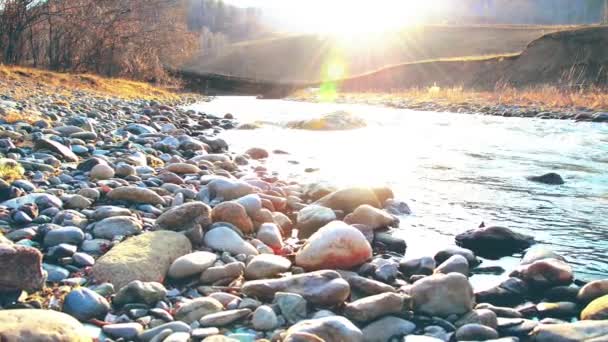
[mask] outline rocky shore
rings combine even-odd
[[[446,112],[464,114],[472,114],[494,116],[547,119],[568,120],[573,120],[579,122],[608,122],[608,112],[594,110],[586,108],[561,108],[549,109],[536,106],[521,106],[501,104],[489,105],[483,105],[475,103],[464,102],[458,103],[445,103],[442,101],[414,101],[396,97],[371,99],[367,96],[359,97],[356,95],[341,95],[333,101],[337,103],[354,103],[385,106],[391,108],[433,112]],[[310,96],[299,94],[298,96],[291,98],[291,100],[302,101],[317,101],[316,96]]]
[[[405,241],[393,237],[389,231],[399,225],[399,217],[410,214],[407,204],[395,198],[390,188],[336,188],[319,184],[297,184],[266,168],[265,162],[274,152],[254,147],[237,154],[216,134],[239,125],[230,113],[218,116],[182,109],[188,100],[167,103],[88,96],[52,96],[34,92],[26,100],[16,100],[7,95],[0,98],[0,173],[0,322],[0,341],[257,341],[404,341],[408,342],[475,341],[605,341],[608,334],[608,279],[587,283],[574,279],[572,268],[562,256],[534,245],[534,239],[503,227],[481,227],[456,236],[455,244],[427,257],[409,258]],[[518,268],[499,286],[475,293],[468,278],[473,274],[488,271],[478,257],[494,258],[525,252]]]

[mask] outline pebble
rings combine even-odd
[[[276,314],[272,308],[266,305],[258,307],[253,313],[252,319],[252,323],[253,327],[257,330],[266,331],[275,329],[278,325],[278,319]]]
[[[110,305],[104,297],[93,291],[87,288],[78,288],[73,290],[65,297],[63,305],[63,311],[67,313],[81,321],[88,321],[95,318],[102,319],[107,314],[110,309]]]

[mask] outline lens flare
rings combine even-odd
[[[338,53],[334,53],[327,63],[324,66],[322,72],[322,83],[319,90],[319,99],[324,102],[330,102],[335,100],[338,94],[340,81],[347,76],[347,67],[343,57]]]

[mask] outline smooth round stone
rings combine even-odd
[[[141,223],[133,217],[129,216],[118,216],[114,217],[109,217],[96,223],[93,229],[93,234],[96,238],[100,238],[112,240],[117,236],[130,236],[135,235],[141,232],[143,228]]]
[[[89,240],[85,240],[82,244],[81,248],[83,252],[94,255],[98,256],[105,253],[106,250],[111,246],[112,242],[106,239],[93,239]]]
[[[122,338],[128,340],[134,340],[143,330],[143,326],[138,323],[119,323],[115,324],[111,324],[103,326],[102,331],[106,334],[113,338]]]
[[[93,219],[99,221],[110,217],[121,216],[130,216],[132,212],[128,209],[114,206],[99,206],[101,207],[96,207],[93,213]]]
[[[66,269],[62,267],[45,263],[43,263],[42,266],[43,270],[47,272],[47,282],[57,283],[69,277],[70,272]]]
[[[324,341],[339,341],[360,342],[364,341],[363,333],[360,329],[347,319],[341,316],[331,316],[327,317],[312,319],[299,322],[288,329],[286,333],[286,339],[289,340],[292,338],[296,339],[301,334],[308,334],[316,336]]]
[[[200,325],[204,327],[210,327],[225,326],[231,324],[244,318],[253,312],[249,309],[237,309],[233,310],[221,311],[220,312],[209,314],[202,317],[199,321]]]
[[[115,171],[115,175],[122,178],[134,175],[136,174],[136,168],[128,164],[120,164],[116,167]]]
[[[301,238],[308,238],[320,228],[335,220],[336,220],[336,214],[329,208],[317,205],[309,205],[298,212],[297,219],[298,236]]]
[[[598,280],[590,282],[584,286],[580,289],[577,295],[577,300],[582,303],[588,303],[598,298],[608,294],[608,278],[603,280]]]
[[[162,342],[186,342],[190,341],[190,333],[188,332],[174,332],[162,340]]]
[[[81,252],[77,252],[72,255],[72,258],[75,264],[79,266],[84,267],[92,266],[95,264],[95,260],[91,255]]]
[[[79,195],[71,195],[65,202],[64,207],[68,209],[85,209],[91,206],[92,202],[91,200],[83,196]]]
[[[385,227],[394,226],[399,222],[393,216],[386,212],[380,209],[373,207],[369,205],[362,205],[357,207],[354,212],[348,215],[344,218],[344,222],[351,224],[360,224],[365,226],[369,229],[373,230]]]
[[[114,169],[108,165],[100,164],[98,164],[91,169],[90,173],[90,177],[93,179],[104,180],[109,179],[114,177],[115,173]]]
[[[455,336],[458,341],[484,341],[486,340],[497,339],[499,336],[495,329],[479,324],[468,324],[459,328],[456,332]]]
[[[258,251],[249,243],[241,238],[241,236],[230,228],[222,226],[212,229],[204,235],[204,244],[212,249],[224,252],[228,252],[234,255],[242,254],[249,255],[257,255]]]
[[[81,321],[87,321],[95,318],[102,319],[107,314],[110,309],[110,305],[104,297],[93,291],[87,288],[78,288],[71,291],[65,298],[63,306],[63,311]]]
[[[293,324],[307,318],[307,303],[305,299],[300,295],[293,293],[279,292],[275,294],[274,301],[278,306],[282,315],[289,323]]]
[[[220,312],[224,307],[219,301],[213,298],[207,297],[203,297],[201,298],[197,298],[183,304],[178,308],[175,314],[175,318],[180,321],[190,324],[193,322],[197,321],[204,316],[214,313]]]
[[[234,201],[229,202],[225,202],[221,203],[213,208],[212,213],[212,218],[214,222],[227,222],[232,224],[241,230],[243,233],[248,234],[253,232],[253,224],[251,220],[247,214],[246,209],[242,205]]]
[[[133,303],[139,303],[148,305],[152,305],[161,300],[167,295],[167,291],[162,284],[155,282],[143,282],[136,280],[119,289],[114,299],[113,303],[118,306]]]
[[[263,223],[259,228],[256,235],[257,239],[261,241],[265,244],[270,247],[274,250],[280,250],[283,246],[281,231],[279,227],[274,223]]]
[[[164,330],[168,329],[174,332],[184,332],[191,333],[191,327],[187,324],[183,322],[170,322],[168,323],[162,324],[153,328],[146,330],[139,334],[137,339],[142,342],[148,342],[157,335]]]
[[[257,308],[254,312],[252,318],[252,324],[254,329],[263,331],[275,329],[278,325],[278,319],[273,309],[266,305],[264,305]]]
[[[459,255],[453,255],[441,264],[435,269],[435,273],[439,273],[446,274],[454,272],[462,274],[468,277],[469,273],[469,265],[467,261],[463,256]]]
[[[451,273],[446,275],[440,274],[426,277],[414,283],[409,291],[413,301],[413,308],[415,312],[419,312],[435,316],[446,317],[453,314],[460,315],[468,312],[472,310],[474,301],[474,296],[472,287],[468,280],[464,275],[457,273]]]
[[[254,217],[262,208],[262,202],[260,197],[256,194],[250,194],[237,199],[236,202],[242,205],[245,209],[247,213],[250,217]]]
[[[217,259],[217,255],[214,253],[199,251],[182,256],[175,260],[169,268],[168,274],[171,278],[180,279],[200,274],[214,264]]]
[[[270,254],[261,254],[254,257],[247,265],[245,271],[245,277],[248,279],[263,279],[276,277],[280,273],[286,272],[291,266],[291,261],[288,259],[281,256]]]
[[[362,329],[365,341],[374,342],[383,342],[388,341],[393,337],[399,336],[399,337],[411,334],[416,328],[415,324],[409,321],[393,316],[388,316],[377,320],[369,324]]]
[[[54,246],[64,243],[74,245],[78,245],[83,242],[84,238],[84,233],[80,228],[76,227],[59,227],[61,228],[54,229],[46,233],[43,240],[43,245],[48,248]]]
[[[334,221],[320,229],[312,235],[304,246],[300,249],[296,255],[296,265],[302,267],[306,270],[335,269],[349,269],[362,264],[372,257],[372,249],[369,243],[361,231],[340,221]]]

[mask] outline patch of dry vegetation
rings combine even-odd
[[[11,95],[18,99],[26,98],[31,95],[33,89],[39,89],[49,94],[59,94],[73,97],[76,90],[102,97],[116,97],[124,99],[141,99],[165,101],[176,100],[181,97],[169,88],[157,87],[146,83],[117,78],[108,78],[87,74],[58,73],[45,70],[13,66],[0,65],[0,93],[6,93],[10,91]],[[20,120],[16,116],[14,120]]]
[[[24,170],[22,166],[14,160],[6,159],[0,159],[0,179],[10,183],[11,182],[18,179],[22,179],[24,174]]]
[[[589,88],[577,90],[560,88],[552,86],[543,86],[520,89],[508,87],[498,87],[492,91],[480,91],[461,87],[443,88],[435,86],[427,88],[414,88],[392,93],[376,93],[372,92],[352,93],[342,93],[337,96],[336,101],[343,102],[379,104],[394,104],[405,103],[413,105],[428,102],[436,103],[444,105],[457,105],[470,104],[480,106],[508,105],[546,110],[572,108],[577,108],[601,111],[608,110],[608,93],[605,89],[597,88]],[[294,95],[293,98],[301,100],[307,100],[317,99],[317,94],[303,91]]]

